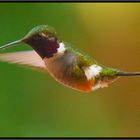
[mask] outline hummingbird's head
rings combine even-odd
[[[57,51],[60,45],[60,41],[58,39],[56,35],[55,29],[53,27],[46,25],[40,25],[38,26],[33,28],[26,36],[19,40],[5,45],[1,47],[0,48],[6,48],[10,46],[12,46],[16,44],[20,44],[22,43],[30,45],[42,58],[48,58],[52,57],[56,52],[57,54]]]
[[[27,42],[31,39],[35,41],[38,40],[38,41],[45,38],[49,38],[56,37],[56,32],[54,28],[50,26],[46,25],[40,25],[35,27],[31,30],[30,30],[22,40],[23,41]]]
[[[59,41],[56,35],[55,29],[53,27],[46,25],[42,25],[38,26],[32,29],[21,41],[29,45],[43,58],[47,57],[48,58],[53,56],[53,54],[57,53],[57,49],[59,48]]]

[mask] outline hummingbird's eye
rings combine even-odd
[[[56,38],[52,37],[47,38],[50,40],[48,41],[55,41],[55,39]]]
[[[51,40],[53,43],[56,39],[56,37],[52,34],[50,34],[46,36],[50,42]]]
[[[46,35],[42,33],[39,33],[34,36],[34,40],[41,40],[42,38],[46,38]]]

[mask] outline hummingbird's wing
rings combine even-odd
[[[6,53],[0,54],[0,61],[2,61],[10,63],[17,64],[26,65],[31,67],[45,69],[45,65],[44,62],[38,54],[33,50],[29,51],[23,51],[10,53]]]

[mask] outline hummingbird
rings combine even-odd
[[[85,53],[81,51],[76,48],[71,44],[63,41],[59,39],[54,28],[48,25],[40,25],[36,27],[35,27],[30,31],[22,38],[18,40],[11,43],[9,43],[0,47],[0,49],[4,49],[18,44],[25,44],[31,47],[32,49],[33,50],[15,52],[9,53],[4,53],[0,54],[0,61],[24,65],[31,67],[37,68],[49,73],[54,79],[65,86],[72,88],[72,89],[87,93],[97,89],[107,87],[109,83],[111,83],[117,79],[118,78],[124,76],[140,76],[140,72],[126,72],[118,69],[112,68],[99,64],[91,57]]]

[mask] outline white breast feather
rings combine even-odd
[[[94,64],[89,67],[85,67],[83,68],[85,72],[85,74],[88,80],[92,79],[98,76],[100,73],[102,69],[102,67],[95,64]]]
[[[92,87],[92,90],[96,90],[100,88],[108,87],[108,83],[106,82],[99,81],[97,84]]]
[[[60,44],[59,42],[59,48],[57,49],[57,53],[64,53],[65,49],[65,45],[62,41]]]

